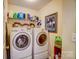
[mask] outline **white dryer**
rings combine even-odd
[[[33,37],[34,41],[34,59],[48,59],[49,55],[48,57],[48,32],[46,30],[39,28],[35,28],[33,29],[34,31],[33,30],[34,34],[33,32],[34,39]]]
[[[11,32],[10,39],[10,53],[11,59],[32,59],[32,29],[20,28],[13,28]]]

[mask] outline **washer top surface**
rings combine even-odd
[[[27,28],[23,27],[16,27],[12,28],[11,32],[16,32],[14,33],[21,32],[28,32],[28,33],[32,32],[32,29]]]

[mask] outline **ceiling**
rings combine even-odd
[[[9,3],[12,4],[24,7],[32,9],[38,10],[42,8],[51,1],[53,0],[36,0],[35,2],[31,2],[27,0],[9,0]]]

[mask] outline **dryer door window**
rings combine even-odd
[[[37,41],[38,45],[43,46],[47,43],[47,37],[46,33],[40,33],[37,38]]]
[[[14,43],[13,41],[14,47],[18,50],[23,50],[27,48],[28,48],[28,47],[30,44],[30,36],[28,34],[22,33],[20,33],[16,35],[14,39]]]

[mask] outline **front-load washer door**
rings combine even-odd
[[[42,32],[38,34],[37,39],[37,44],[40,46],[44,46],[47,42],[47,34],[44,32]]]
[[[24,32],[19,32],[21,33],[18,33],[14,36],[13,41],[13,45],[15,49],[20,51],[23,50],[27,49],[29,46],[31,42],[30,43],[31,40],[30,35]]]

